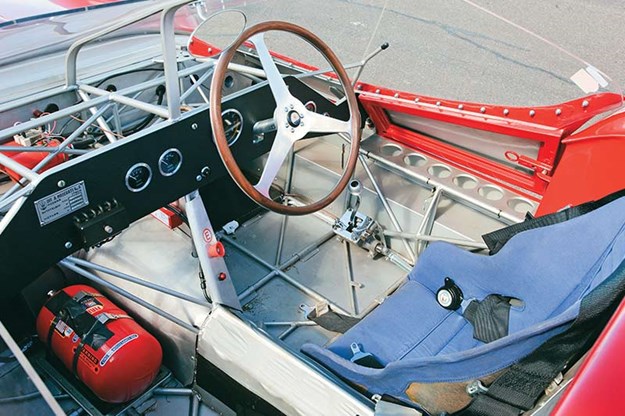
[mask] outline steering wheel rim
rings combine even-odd
[[[356,96],[348,76],[338,58],[322,40],[307,29],[291,23],[278,21],[269,21],[254,25],[243,31],[230,47],[222,53],[215,67],[210,92],[210,115],[212,132],[220,156],[229,174],[242,191],[256,203],[274,212],[289,215],[305,215],[321,210],[337,199],[347,185],[353,174],[358,158],[361,137],[360,116]],[[238,48],[249,39],[255,46],[265,72],[276,103],[274,118],[277,128],[276,137],[258,185],[252,185],[243,174],[228,145],[222,121],[222,86],[226,76],[227,68]],[[276,170],[274,160],[281,157],[278,169],[288,154],[285,150],[289,141],[291,145],[288,150],[292,149],[293,145],[310,131],[325,133],[349,133],[351,140],[351,147],[348,159],[341,177],[332,190],[324,197],[313,203],[301,206],[292,206],[281,204],[268,197],[268,190],[275,177],[268,178]],[[343,121],[308,111],[300,101],[289,93],[264,43],[262,35],[269,31],[283,31],[297,35],[308,42],[322,54],[331,65],[343,87],[349,108],[350,120]],[[308,127],[304,127],[304,115],[308,117]]]

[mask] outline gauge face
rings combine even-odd
[[[152,171],[150,167],[145,163],[138,163],[134,165],[127,171],[125,179],[126,187],[132,192],[139,192],[145,189],[149,184],[151,180],[152,176]]]
[[[182,164],[183,158],[181,152],[175,148],[171,148],[162,153],[159,159],[159,170],[162,176],[171,176],[175,174],[180,168]]]
[[[228,145],[231,146],[237,141],[241,134],[243,126],[243,119],[240,112],[234,109],[228,109],[222,112],[222,118],[224,130]]]

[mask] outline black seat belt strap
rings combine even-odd
[[[517,415],[532,408],[544,391],[558,374],[581,357],[592,345],[618,306],[625,292],[625,261],[623,261],[611,275],[582,299],[579,314],[570,327],[563,332],[551,338],[496,379],[489,387],[487,392],[480,394],[464,409],[456,413],[457,416],[480,416]]]
[[[306,318],[314,322],[318,325],[327,330],[335,332],[344,333],[360,321],[360,319],[346,315],[340,314],[333,310],[327,302],[322,302],[312,307],[305,307]]]
[[[528,219],[522,223],[514,224],[504,228],[491,232],[482,236],[483,239],[490,251],[491,255],[497,253],[507,242],[511,238],[518,233],[529,230],[543,227],[566,221],[592,211],[605,205],[621,197],[625,196],[625,189],[608,195],[598,200],[585,203],[572,207],[560,210],[560,211],[542,216]]]

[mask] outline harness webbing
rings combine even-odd
[[[454,414],[454,416],[515,416],[534,407],[538,399],[558,374],[580,358],[593,344],[618,306],[625,292],[625,259],[612,274],[582,299],[578,316],[567,330],[551,338],[529,355],[511,367],[491,384],[486,393],[478,394],[466,408]]]

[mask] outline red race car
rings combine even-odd
[[[559,10],[557,32],[553,32],[554,12],[541,3],[529,22],[521,9],[464,0],[450,2],[324,1],[53,0],[29,3],[10,1],[0,6],[0,324],[0,414],[120,414],[333,415],[581,415],[618,412],[625,404],[622,398],[625,307],[625,181],[620,160],[625,153],[625,114],[620,86],[598,67],[616,65],[610,58],[595,66],[549,39],[551,33],[572,40],[580,31],[580,11]],[[588,44],[599,45],[607,39],[598,27],[587,34]],[[579,56],[595,52],[580,45]],[[584,19],[601,11],[589,8]],[[616,18],[604,10],[604,22]]]

